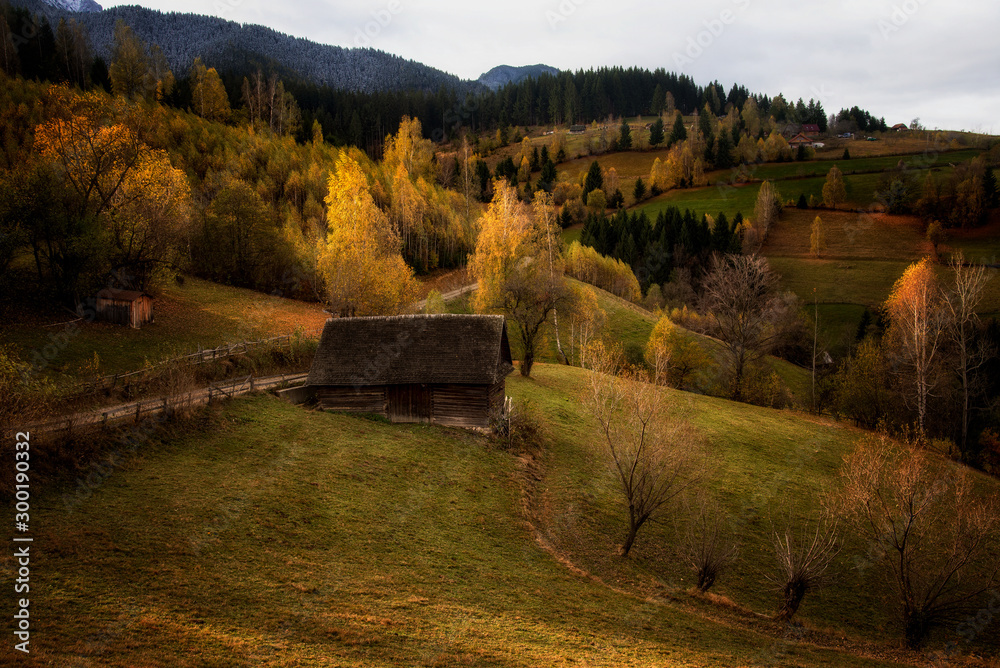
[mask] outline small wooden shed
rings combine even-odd
[[[307,380],[307,389],[323,410],[380,414],[395,422],[420,422],[462,427],[487,428],[492,413],[501,409],[505,398],[505,377],[514,369],[504,316],[443,314],[379,317],[335,318],[327,321]]]
[[[100,291],[97,296],[96,303],[96,313],[98,319],[139,329],[143,323],[153,323],[153,298],[144,292],[128,290],[123,290],[107,288]]]

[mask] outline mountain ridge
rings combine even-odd
[[[479,77],[478,82],[495,91],[511,83],[519,83],[525,79],[532,77],[536,78],[542,74],[558,75],[559,69],[543,64],[537,64],[526,66],[518,66],[500,65],[493,68]]]
[[[110,62],[116,21],[123,20],[142,41],[161,47],[172,70],[178,75],[188,72],[196,57],[220,69],[244,69],[255,61],[277,63],[303,80],[341,90],[371,93],[412,90],[435,92],[442,88],[466,92],[482,89],[480,84],[403,57],[370,48],[350,48],[321,44],[307,39],[285,34],[268,27],[197,14],[159,11],[132,5],[102,9],[92,0],[11,0],[11,4],[45,16],[54,27],[59,19],[74,19],[87,28],[94,52]],[[71,6],[81,7],[80,11],[68,10]]]

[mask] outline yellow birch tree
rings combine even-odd
[[[367,178],[357,161],[345,153],[341,155],[329,180],[329,193],[326,199],[328,231],[319,251],[318,266],[332,309],[344,316],[385,315],[401,313],[414,300],[416,285],[413,272],[402,259],[400,237],[385,215],[376,205],[369,190]]]

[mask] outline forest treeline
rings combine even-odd
[[[466,132],[483,136],[531,125],[585,124],[613,117],[648,115],[698,114],[702,108],[719,118],[733,108],[739,113],[751,97],[760,113],[780,124],[814,123],[825,131],[830,120],[819,101],[793,101],[753,93],[737,84],[727,90],[718,80],[702,87],[686,75],[664,71],[617,67],[542,74],[493,91],[476,82],[467,82],[417,63],[367,48],[349,49],[320,45],[257,26],[244,26],[216,18],[124,7],[86,14],[53,13],[53,21],[24,7],[13,7],[4,0],[0,5],[0,33],[4,70],[32,79],[109,86],[105,71],[114,55],[115,26],[122,21],[155,51],[163,67],[174,70],[179,85],[162,101],[185,110],[191,104],[186,72],[197,57],[220,74],[234,109],[243,97],[243,80],[258,70],[281,79],[301,110],[303,121],[295,134],[300,143],[311,139],[312,121],[319,121],[325,139],[333,144],[358,146],[377,159],[386,135],[394,131],[403,117],[421,118],[424,136],[438,141],[455,138]],[[884,131],[886,122],[857,107],[841,110],[833,119],[840,131]],[[753,140],[766,137],[751,130]]]

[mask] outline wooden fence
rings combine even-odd
[[[228,343],[212,349],[200,349],[194,353],[165,360],[142,370],[126,373],[108,375],[81,382],[71,394],[75,396],[85,396],[109,391],[128,384],[131,380],[142,376],[157,368],[177,364],[200,365],[240,355],[244,355],[262,348],[279,348],[287,344],[290,350],[294,342],[300,335],[306,339],[317,339],[322,332],[322,328],[305,331],[302,335],[291,334],[254,341],[246,341],[234,343]]]
[[[252,392],[266,390],[284,385],[294,386],[304,383],[308,374],[300,373],[262,377],[248,376],[244,378],[213,384],[206,388],[172,396],[145,400],[84,413],[80,413],[47,422],[27,426],[25,430],[42,433],[71,431],[84,428],[106,428],[128,422],[139,424],[142,420],[161,415],[168,417],[177,411]]]

